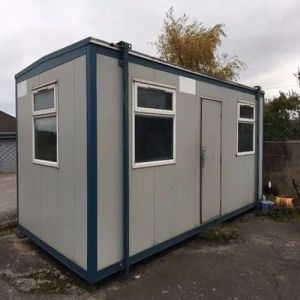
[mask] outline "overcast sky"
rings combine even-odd
[[[277,94],[279,89],[285,91],[293,89],[299,92],[296,80],[292,73],[296,72],[300,62],[300,22],[299,18],[300,4],[299,0],[289,0],[281,1],[267,0],[263,1],[255,0],[250,1],[238,0],[193,0],[177,1],[153,0],[149,1],[135,0],[120,1],[114,0],[53,0],[49,1],[33,0],[19,1],[12,0],[1,3],[0,18],[0,109],[14,115],[14,75],[25,67],[44,55],[88,36],[92,36],[111,42],[122,40],[132,43],[134,49],[151,55],[157,55],[155,47],[152,43],[156,40],[161,29],[165,12],[173,5],[176,15],[185,14],[200,21],[207,26],[212,26],[217,23],[224,23],[227,36],[223,43],[222,50],[236,55],[248,65],[247,69],[241,73],[240,82],[251,86],[261,85],[266,92],[267,97],[272,97]]]

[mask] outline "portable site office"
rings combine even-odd
[[[16,100],[18,127],[18,228],[35,242],[89,282],[95,282],[115,272],[128,270],[130,265],[255,206],[256,202],[262,195],[262,149],[263,107],[264,93],[259,89],[220,80],[186,70],[149,56],[133,51],[128,43],[111,44],[92,38],[88,38],[43,57],[16,75]]]

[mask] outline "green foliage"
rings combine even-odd
[[[272,141],[279,141],[300,139],[300,99],[298,94],[294,92],[287,93],[280,92],[280,96],[269,101],[265,104],[264,117],[264,134],[265,140]]]
[[[197,21],[189,22],[189,18],[185,15],[176,19],[174,13],[174,9],[170,8],[166,14],[162,31],[158,38],[158,40],[155,44],[161,58],[167,61],[185,68],[221,79],[226,80],[237,80],[239,76],[240,71],[245,68],[245,64],[235,56],[231,56],[226,53],[218,54],[218,49],[222,43],[222,38],[226,37],[224,30],[224,24],[217,24],[211,28],[206,27]]]

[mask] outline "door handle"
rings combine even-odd
[[[206,153],[206,149],[207,148],[203,147],[201,149],[201,167],[204,168],[205,159]]]

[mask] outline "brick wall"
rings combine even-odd
[[[14,139],[0,139],[0,173],[7,173],[16,172],[16,140]]]
[[[286,142],[264,142],[264,188],[265,192],[268,191],[267,187],[269,179],[272,183],[272,189],[274,193],[282,195],[296,197],[296,192],[293,186],[292,181],[294,177],[300,189],[300,141],[288,141]]]

